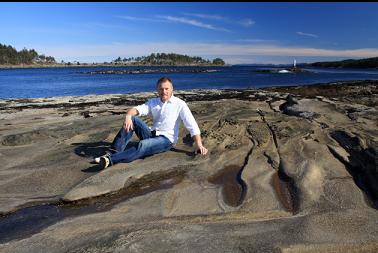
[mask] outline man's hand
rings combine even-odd
[[[128,132],[130,132],[128,131],[133,130],[133,127],[132,116],[128,115],[126,115],[124,122],[123,127],[127,133]]]
[[[202,145],[200,146],[198,146],[197,152],[200,151],[198,152],[202,155],[206,155],[208,153],[208,149],[206,148]]]
[[[204,147],[202,143],[202,140],[200,135],[197,135],[193,136],[195,142],[196,148],[196,152],[200,153],[202,155],[206,155],[208,152],[207,148]]]

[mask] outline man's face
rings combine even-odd
[[[173,89],[172,84],[168,81],[166,81],[162,83],[158,86],[158,93],[160,98],[163,103],[169,100],[172,95]]]

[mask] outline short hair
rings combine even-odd
[[[169,81],[171,84],[173,89],[173,84],[172,80],[168,77],[166,76],[161,77],[157,82],[156,85],[157,89],[160,85],[161,84],[167,81]]]

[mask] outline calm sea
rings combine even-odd
[[[137,74],[124,74],[120,75],[114,74],[82,74],[78,72],[118,69],[141,69],[142,67],[84,67],[50,68],[10,69],[0,69],[0,98],[33,98],[57,96],[99,94],[132,93],[146,91],[154,91],[156,82],[161,76],[166,75],[172,78],[175,89],[192,89],[196,88],[217,89],[223,89],[258,88],[272,86],[277,86],[300,85],[332,82],[350,80],[378,80],[378,70],[340,69],[323,69],[319,68],[307,69],[311,73],[299,73],[295,74],[289,73],[267,73],[255,72],[259,69],[268,69],[268,67],[250,66],[231,66],[227,67],[207,67],[202,69],[218,70],[216,72],[202,73],[167,73],[161,72]],[[163,67],[164,68],[199,68],[197,67]],[[161,69],[162,67],[144,67],[149,69],[154,68]]]

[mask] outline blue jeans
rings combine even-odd
[[[112,143],[111,148],[115,153],[110,156],[111,164],[122,162],[130,162],[137,159],[170,150],[172,147],[172,143],[167,137],[163,136],[156,136],[149,128],[145,123],[145,122],[138,117],[132,117],[133,125],[133,129],[128,132],[122,127],[119,131]],[[126,147],[132,137],[134,131],[140,140],[136,146],[133,146],[126,149]]]

